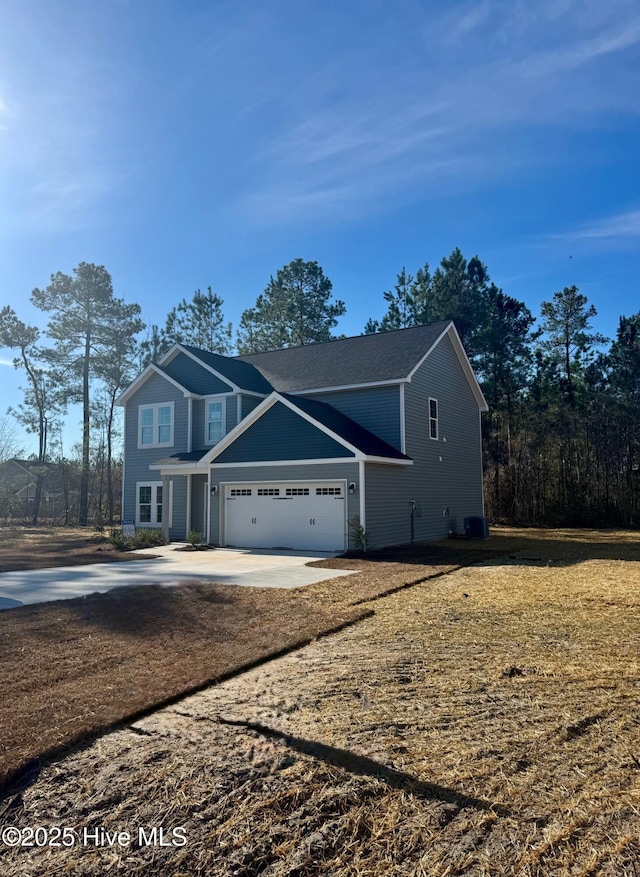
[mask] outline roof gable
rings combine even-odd
[[[355,452],[320,429],[308,420],[300,416],[298,411],[279,400],[271,406],[247,429],[243,431],[224,449],[216,456],[215,463],[263,462],[316,459],[355,458]]]
[[[151,362],[120,395],[116,400],[116,404],[123,405],[129,400],[152,375],[158,375],[166,380],[182,392],[185,397],[196,395],[190,391],[182,384],[169,374],[161,367]]]

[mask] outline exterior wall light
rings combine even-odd
[[[213,496],[217,494],[218,487],[216,486],[218,485],[212,485],[210,489],[211,495]]]
[[[351,495],[355,494],[357,486],[355,482],[350,482],[348,488],[350,496]]]

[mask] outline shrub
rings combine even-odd
[[[132,541],[133,548],[142,548],[160,546],[166,544],[166,542],[162,534],[161,530],[152,528],[140,528],[136,530],[135,536]]]
[[[125,537],[121,529],[117,528],[112,528],[107,541],[118,550],[123,551],[127,546],[128,541]]]
[[[203,536],[201,532],[193,530],[191,530],[188,535],[187,540],[192,547],[195,548],[201,545]]]
[[[368,550],[369,534],[362,525],[359,516],[354,516],[349,522],[349,527],[353,543],[355,549],[363,552],[364,553]]]

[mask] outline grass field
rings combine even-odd
[[[185,826],[186,846],[154,850],[135,843],[128,849],[9,850],[0,863],[0,873],[32,875],[118,873],[130,875],[266,875],[270,877],[414,875],[638,876],[640,869],[640,543],[638,534],[501,530],[484,548],[506,553],[363,604],[376,613],[352,627],[169,706],[51,764],[6,795],[0,807],[0,823],[99,826],[135,832],[140,825]],[[370,600],[371,592],[420,578],[416,554],[410,551],[402,560],[341,561],[361,568],[346,581]],[[328,604],[332,582],[319,587],[313,602]],[[455,551],[479,550],[466,542]]]

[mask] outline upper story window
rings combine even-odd
[[[174,442],[174,402],[139,406],[138,448],[166,447],[172,446]]]
[[[206,401],[205,416],[205,444],[215,444],[221,440],[225,434],[225,399],[211,399]]]
[[[439,421],[438,400],[429,397],[429,437],[432,439],[437,440],[439,436]]]

